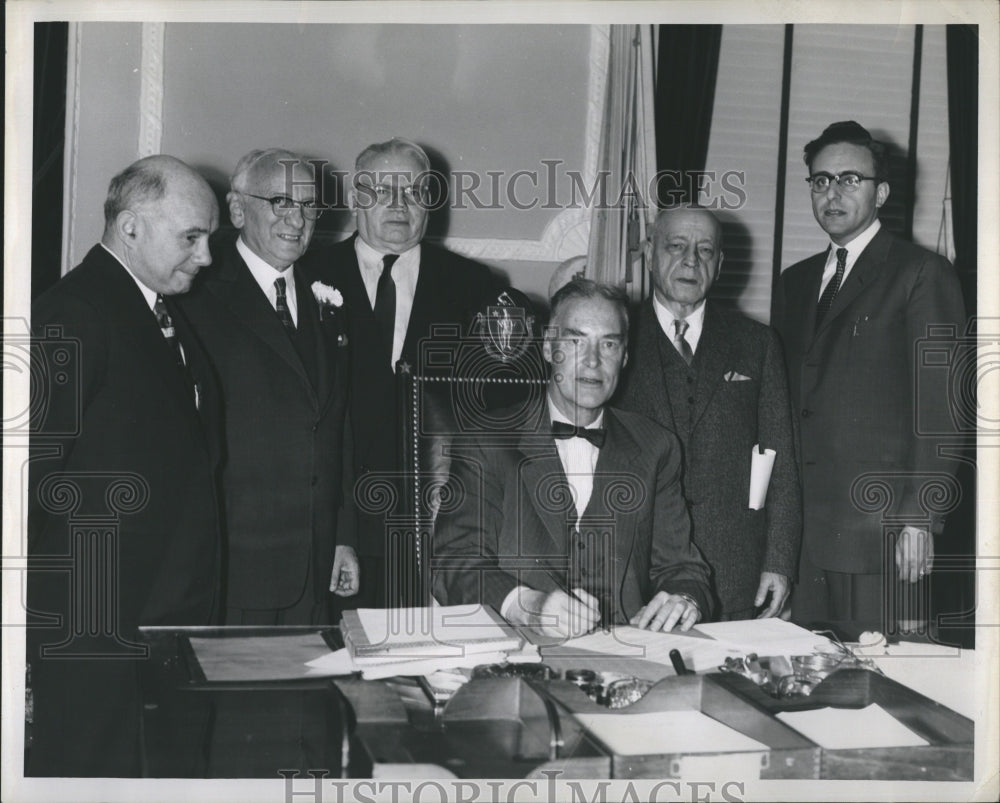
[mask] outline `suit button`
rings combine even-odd
[[[692,376],[688,376],[687,378],[687,382],[689,385],[694,383],[694,379]]]
[[[312,425],[311,430],[315,434],[318,430],[319,426],[319,422],[316,422]]]
[[[576,545],[577,545],[578,550],[583,550],[586,548],[585,544],[582,540],[578,540]]]
[[[586,568],[581,568],[580,571],[580,575],[583,577],[587,576],[588,573]]]
[[[695,400],[693,396],[689,396],[687,400],[689,404],[694,404]]]
[[[311,479],[311,484],[314,488],[318,483],[318,477],[314,475]]]
[[[811,411],[807,409],[803,409],[801,412],[801,416],[802,418],[806,418],[810,417],[811,413]]]

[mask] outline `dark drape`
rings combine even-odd
[[[972,315],[976,309],[977,246],[978,97],[979,41],[978,26],[962,25],[948,25],[946,35],[947,49],[948,98],[953,236],[956,254],[955,265],[961,279],[967,308]]]
[[[33,174],[32,201],[32,297],[36,296],[60,278],[61,243],[63,200],[63,163],[66,99],[68,22],[52,22],[34,24]]]
[[[722,25],[677,25],[659,25],[655,106],[657,170],[662,173],[657,188],[657,200],[660,205],[696,200],[697,178],[693,174],[705,168],[719,59],[722,31]]]

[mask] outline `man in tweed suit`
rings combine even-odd
[[[681,461],[676,437],[646,418],[607,406],[626,360],[628,323],[624,292],[583,279],[573,279],[552,297],[552,320],[543,345],[543,358],[553,366],[545,397],[496,417],[497,430],[453,441],[451,503],[441,508],[435,528],[433,562],[436,598],[451,604],[479,602],[492,605],[513,624],[530,626],[551,637],[578,636],[599,623],[629,623],[654,630],[687,629],[711,613],[707,566],[689,538],[690,525],[680,487]]]
[[[796,572],[801,526],[801,494],[793,451],[793,431],[786,374],[779,342],[771,328],[705,300],[722,267],[721,226],[708,210],[688,207],[662,211],[651,229],[646,246],[654,294],[641,310],[634,343],[632,364],[623,381],[621,407],[647,415],[676,433],[682,444],[684,468],[684,491],[692,521],[692,537],[711,567],[722,620],[773,616],[781,613]],[[776,452],[763,508],[749,508],[751,453],[756,446]]]

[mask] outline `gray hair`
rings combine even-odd
[[[130,165],[112,178],[104,204],[105,229],[112,226],[120,213],[127,209],[131,209],[139,205],[161,200],[166,193],[167,179],[162,164],[158,161],[151,159],[142,159]]]
[[[403,138],[395,137],[385,142],[372,144],[366,147],[357,157],[355,161],[355,173],[363,170],[366,164],[378,157],[392,154],[397,155],[410,155],[420,164],[420,173],[428,173],[431,169],[430,159],[424,149],[415,142]]]
[[[244,155],[238,162],[230,178],[230,186],[233,191],[240,192],[246,192],[253,172],[263,163],[271,163],[275,164],[285,161],[304,164],[308,162],[303,155],[281,148],[255,149]]]
[[[551,315],[549,320],[554,320],[558,313],[559,309],[571,300],[582,299],[602,298],[612,303],[618,309],[627,334],[629,323],[628,296],[624,289],[612,285],[600,283],[590,279],[581,277],[575,277],[565,284],[554,293],[550,300]]]

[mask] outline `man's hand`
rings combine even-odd
[[[770,593],[770,602],[767,608],[758,614],[757,618],[768,618],[776,616],[781,613],[789,594],[790,586],[788,578],[782,574],[766,571],[761,573],[759,585],[754,602],[754,606],[758,607],[764,604]]]
[[[358,592],[360,583],[360,572],[359,561],[353,548],[349,546],[339,546],[335,547],[335,553],[330,582],[330,591],[339,596],[352,596]]]
[[[915,583],[925,575],[930,574],[932,568],[934,555],[933,538],[927,530],[911,526],[905,526],[901,531],[896,544],[895,559],[900,578],[904,582]]]
[[[538,612],[531,617],[531,625],[546,636],[564,639],[585,635],[594,629],[600,621],[599,605],[596,598],[582,589],[574,588],[571,595],[559,590],[548,593],[542,599]]]
[[[637,627],[656,631],[665,630],[670,630],[677,626],[683,631],[689,630],[701,617],[701,613],[697,605],[691,600],[685,596],[660,591],[653,598],[630,619],[630,624]]]

